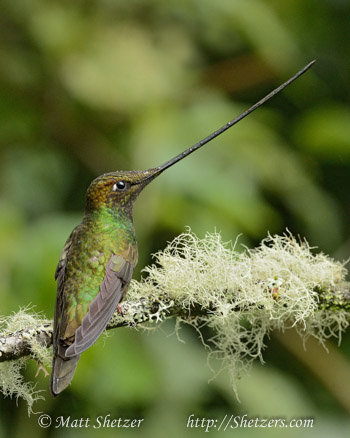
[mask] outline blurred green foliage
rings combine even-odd
[[[214,2],[207,0],[118,0],[83,1],[3,0],[0,21],[0,187],[0,281],[2,314],[8,314],[29,303],[52,318],[55,298],[54,269],[66,238],[83,213],[85,191],[90,181],[101,173],[119,169],[145,169],[162,163],[222,125],[316,57],[318,62],[311,71],[253,115],[209,145],[163,175],[142,194],[135,207],[135,223],[139,244],[140,258],[136,278],[153,253],[189,225],[199,237],[216,228],[227,241],[242,233],[241,242],[253,246],[268,233],[282,233],[287,226],[292,232],[306,237],[310,243],[340,259],[349,257],[350,249],[350,120],[349,103],[350,79],[349,34],[350,4],[345,0],[221,0]],[[37,408],[55,417],[70,414],[75,418],[104,415],[146,418],[141,430],[98,430],[105,436],[124,435],[161,436],[198,435],[204,431],[185,428],[189,414],[221,418],[227,413],[280,417],[315,417],[316,426],[311,430],[298,428],[298,436],[348,436],[350,407],[339,394],[348,390],[342,373],[335,388],[327,388],[319,379],[320,362],[309,357],[306,365],[283,345],[283,337],[270,340],[264,368],[258,365],[239,385],[240,405],[233,395],[225,373],[208,385],[211,374],[206,364],[206,355],[192,331],[182,330],[186,344],[178,343],[169,322],[164,330],[148,335],[126,329],[117,330],[111,338],[103,339],[83,355],[72,385],[58,398],[52,401],[47,391],[48,381],[39,377],[39,387],[45,389],[46,400]],[[24,403],[0,399],[0,436],[94,436],[94,429],[39,429],[36,416],[27,419]],[[342,363],[350,376],[350,340],[347,334],[339,351],[323,364],[324,375],[337,373],[337,366]],[[240,436],[295,436],[292,430],[240,429]],[[32,363],[25,372],[32,380],[36,366]]]

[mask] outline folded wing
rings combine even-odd
[[[112,255],[106,266],[105,276],[98,293],[96,297],[89,306],[89,310],[82,320],[80,327],[76,330],[74,343],[69,346],[65,352],[66,357],[72,357],[80,354],[87,349],[94,343],[104,330],[116,309],[118,303],[122,300],[125,290],[131,279],[133,270],[133,266],[121,256],[116,255]]]

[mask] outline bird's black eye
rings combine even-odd
[[[125,182],[123,181],[118,181],[117,183],[117,187],[119,190],[123,190],[126,186]]]
[[[121,181],[119,181],[113,185],[112,191],[113,190],[114,191],[118,190],[121,191],[125,189],[126,188],[126,184],[125,182],[120,180]]]

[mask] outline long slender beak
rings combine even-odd
[[[317,60],[313,60],[297,73],[267,95],[248,109],[235,118],[224,125],[223,126],[206,137],[170,160],[159,166],[145,172],[149,172],[149,175],[146,174],[142,180],[146,184],[161,174],[165,170],[180,161],[212,140],[236,124],[254,111],[277,94],[305,73]]]

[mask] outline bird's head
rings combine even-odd
[[[104,174],[92,181],[87,191],[86,200],[86,205],[87,211],[94,211],[104,206],[109,206],[107,207],[122,209],[131,214],[132,212],[134,202],[142,190],[160,173],[158,168],[145,171],[118,171]]]

